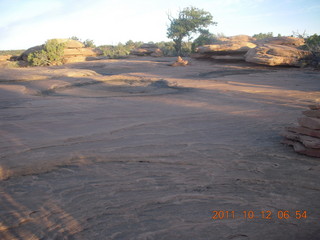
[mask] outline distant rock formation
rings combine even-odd
[[[130,51],[130,55],[143,56],[148,56],[159,57],[163,56],[161,49],[159,49],[157,45],[153,44],[144,44],[137,48]]]
[[[218,39],[217,43],[198,47],[196,53],[191,56],[194,58],[199,58],[221,60],[244,60],[247,62],[271,66],[279,66],[283,65],[288,66],[302,66],[306,61],[310,61],[312,59],[312,55],[310,51],[303,50],[298,47],[304,45],[304,39],[291,37],[275,37],[258,40],[245,35],[239,35],[231,37]]]
[[[85,48],[84,44],[78,41],[69,39],[55,39],[60,43],[64,43],[65,45],[64,53],[63,58],[63,63],[81,62],[86,60],[89,57],[96,57],[102,55],[103,53],[100,49],[90,48]],[[28,59],[29,54],[39,51],[43,49],[44,45],[39,45],[41,46],[37,46],[30,48],[21,54],[19,58],[20,60],[27,61]]]
[[[246,35],[239,35],[231,37],[218,39],[217,43],[214,44],[201,46],[196,49],[196,54],[194,54],[190,57],[201,59],[202,58],[206,59],[227,60],[244,60],[245,59],[244,55],[248,52],[249,49],[256,47],[256,44],[254,43],[255,39],[250,37]]]
[[[292,146],[297,153],[303,154],[314,157],[320,157],[320,105],[309,105],[310,110],[304,111],[303,114],[304,116],[298,119],[299,126],[287,127],[286,131],[282,135],[286,138],[282,143]]]
[[[304,45],[304,39],[291,37],[276,37],[272,38],[269,38],[257,41],[258,47],[251,49],[247,52],[244,59],[248,62],[272,66],[278,66],[282,65],[289,66],[295,66],[299,67],[303,64],[303,60],[307,60],[312,58],[312,55],[310,51],[302,50],[297,47]]]
[[[171,64],[169,65],[171,66],[175,66],[173,67],[180,66],[184,66],[188,65],[188,61],[187,60],[183,60],[180,56],[178,56],[176,62],[175,62]]]

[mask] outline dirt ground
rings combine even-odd
[[[285,127],[295,125],[300,114],[308,105],[320,102],[320,72],[309,69],[269,67],[240,63],[213,62],[190,60],[191,65],[184,67],[171,67],[167,65],[175,58],[145,58],[102,60],[71,64],[58,67],[41,67],[0,70],[0,240],[88,239],[191,240],[225,239],[238,240],[288,239],[315,240],[320,238],[320,160],[296,154],[290,147],[281,144],[281,132]]]

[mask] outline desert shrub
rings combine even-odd
[[[32,66],[42,66],[59,65],[63,64],[63,57],[65,44],[64,43],[60,43],[55,39],[51,39],[53,40],[49,40],[43,45],[43,49],[29,54],[28,59],[29,64]]]
[[[251,37],[258,39],[256,40],[259,40],[267,38],[273,37],[273,32],[269,32],[267,33],[263,33],[255,34]]]
[[[95,48],[96,47],[93,40],[88,39],[83,42],[83,43],[85,46],[86,47],[91,48]]]
[[[81,41],[81,39],[76,36],[73,36],[68,39],[79,41]]]
[[[120,44],[113,46],[115,45],[105,45],[99,46],[99,48],[103,53],[104,56],[108,56],[110,58],[120,58],[124,56],[126,56],[130,54],[130,49],[131,51],[132,47],[124,45],[125,44],[118,43]]]
[[[315,34],[310,36],[305,39],[305,45],[307,46],[310,51],[318,57],[320,57],[320,35]]]
[[[174,42],[173,41],[167,42],[161,41],[163,42],[159,42],[155,44],[160,48],[163,53],[164,56],[175,56],[177,55],[176,52],[174,45]]]

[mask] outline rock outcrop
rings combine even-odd
[[[283,65],[288,66],[294,66],[298,67],[303,65],[307,62],[308,63],[313,57],[311,52],[298,48],[304,44],[304,39],[291,37],[273,37],[260,40],[257,40],[251,37],[244,35],[239,35],[231,37],[218,39],[217,43],[198,47],[195,54],[192,55],[193,58],[204,59],[227,60],[244,60],[247,62],[271,66],[279,66]]]
[[[148,56],[159,57],[163,56],[161,49],[159,49],[157,45],[153,44],[144,44],[137,48],[130,51],[130,55],[143,56]]]
[[[245,60],[248,62],[265,65],[274,66],[278,66],[282,65],[289,66],[296,66],[298,67],[302,65],[302,61],[306,59],[311,59],[312,55],[311,52],[299,49],[293,46],[284,45],[268,44],[262,44],[248,51],[245,56]]]
[[[64,43],[65,45],[64,53],[63,58],[63,62],[66,63],[79,62],[84,61],[89,57],[94,57],[102,55],[104,53],[99,49],[89,48],[85,48],[84,44],[78,41],[69,39],[55,39],[60,43]],[[37,46],[30,48],[24,52],[23,52],[19,58],[20,60],[27,61],[29,54],[39,51],[43,49],[44,45],[39,45],[41,46]]]
[[[320,157],[320,105],[312,105],[309,110],[303,112],[304,116],[298,119],[299,126],[289,127],[286,130],[282,135],[286,138],[282,143],[292,146],[297,153],[303,154],[314,157]]]
[[[257,44],[270,44],[281,45],[295,47],[301,46],[305,44],[305,43],[304,39],[300,38],[290,37],[269,37],[271,38],[267,38],[260,40],[256,41]]]
[[[184,66],[188,65],[188,61],[187,60],[183,60],[180,56],[178,56],[176,62],[175,62],[171,64],[169,65],[171,66],[175,66],[173,67],[180,66]]]
[[[254,42],[255,39],[245,35],[232,36],[234,37],[222,38],[218,39],[217,43],[214,44],[201,46],[196,49],[196,54],[191,55],[194,58],[200,58],[222,60],[244,60],[244,56],[249,49],[256,47],[256,45]]]

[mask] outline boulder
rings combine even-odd
[[[283,45],[267,44],[263,44],[249,50],[245,55],[245,61],[258,64],[273,66],[285,65],[288,66],[301,66],[302,60],[307,59],[311,59],[312,55],[310,51],[301,50],[297,48]]]
[[[143,56],[148,56],[159,57],[163,56],[161,49],[159,49],[157,45],[153,44],[143,44],[138,48],[134,49],[130,51],[130,55]]]
[[[175,62],[171,64],[169,65],[171,66],[175,66],[173,67],[180,66],[184,66],[188,65],[188,61],[187,60],[183,60],[180,56],[178,56],[176,62]]]

